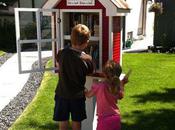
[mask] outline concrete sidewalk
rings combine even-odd
[[[0,111],[18,94],[21,90],[27,81],[29,77],[30,73],[20,74],[19,75],[18,67],[18,63],[17,54],[14,54],[11,58],[6,61],[0,68]],[[24,68],[30,70],[32,66],[33,63],[37,60],[38,60],[38,53],[36,52],[23,52],[22,56],[22,62],[23,62],[22,66],[26,67]],[[43,53],[42,52],[43,58],[46,57],[51,56],[51,51],[47,51]]]

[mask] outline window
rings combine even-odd
[[[142,0],[142,4],[140,10],[139,23],[138,28],[137,35],[145,35],[146,31],[146,16],[147,2],[146,0]]]

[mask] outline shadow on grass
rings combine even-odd
[[[29,129],[33,128],[35,130],[58,130],[59,128],[59,126],[57,122],[52,122],[44,123],[43,121],[43,124],[39,123],[36,121],[33,120],[31,121],[27,124],[24,124],[26,130]],[[71,130],[71,128],[69,125],[69,130]]]
[[[156,102],[154,101],[161,102],[165,102],[163,103],[168,102],[175,102],[175,88],[167,88],[163,90],[166,92],[153,92],[147,93],[143,95],[144,94],[140,95],[136,95],[131,97],[136,98],[137,98],[136,102],[140,103],[144,103],[148,101]]]
[[[53,122],[43,123],[43,124],[38,123],[37,121],[30,121],[28,125],[24,124],[29,127],[28,128],[33,128],[37,130],[58,130],[58,124],[57,123],[55,123],[54,122],[52,123]],[[26,129],[27,129],[27,128]]]
[[[127,118],[129,119],[133,118],[135,119],[134,124],[122,123],[122,130],[174,130],[175,128],[175,110],[172,110],[166,109],[164,110],[156,110],[151,112],[151,113],[140,111],[135,111],[130,115],[123,115],[123,116],[126,120]]]
[[[7,48],[0,47],[0,51],[1,50],[8,53],[16,53],[17,51],[16,52],[16,47],[12,47],[11,46]],[[16,44],[14,45],[16,46]]]

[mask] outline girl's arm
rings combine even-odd
[[[120,82],[120,90],[118,95],[119,97],[117,98],[122,99],[124,96],[124,87],[127,82],[128,84],[128,76],[125,76]]]
[[[92,90],[88,90],[86,87],[84,91],[85,92],[85,96],[88,98],[89,98],[95,95],[95,94]]]
[[[118,93],[118,99],[122,99],[124,96],[124,85],[121,80],[120,85],[120,89]]]

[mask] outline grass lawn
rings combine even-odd
[[[5,55],[5,52],[0,50],[0,55],[1,57],[4,53]]]
[[[139,54],[134,53],[130,54],[123,54],[123,69],[125,73],[130,68],[133,70],[129,79],[130,80],[125,89],[125,95],[124,99],[119,102],[120,107],[122,116],[122,130],[174,130],[175,114],[175,83],[174,79],[175,75],[175,54],[151,54],[141,53]],[[45,72],[43,81],[38,91],[37,95],[28,107],[26,108],[24,112],[18,119],[10,129],[11,130],[56,130],[58,127],[55,122],[52,121],[53,110],[54,104],[54,91],[58,80],[57,76],[50,72]]]
[[[123,67],[126,72],[128,68],[132,68],[133,71],[130,77],[130,82],[126,85],[125,98],[120,102],[120,106],[122,114],[122,122],[123,130],[174,130],[175,128],[174,121],[175,123],[175,79],[174,81],[175,73],[175,54],[124,54],[123,59]]]

